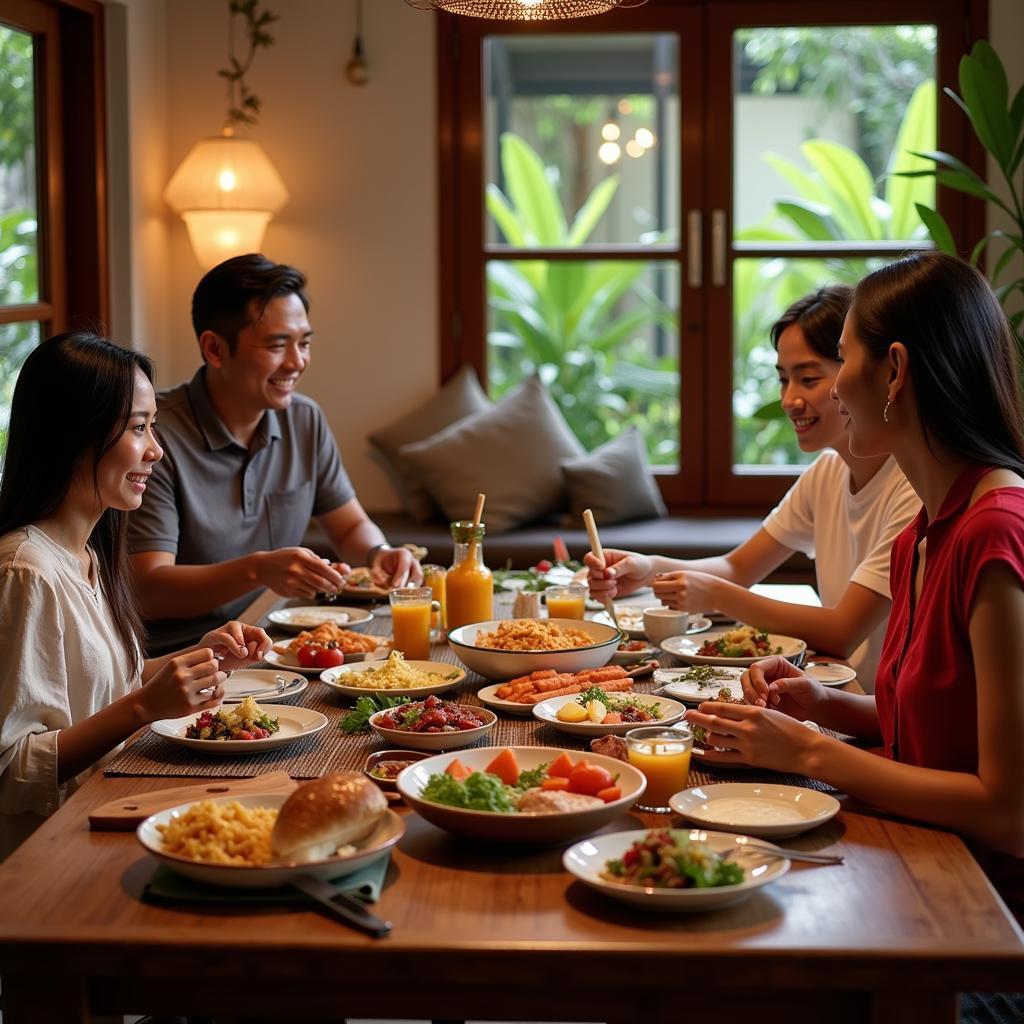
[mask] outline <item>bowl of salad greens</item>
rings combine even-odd
[[[542,844],[570,841],[593,832],[628,811],[645,790],[646,780],[640,771],[624,761],[598,754],[547,747],[491,747],[474,748],[427,758],[407,767],[397,778],[397,789],[408,805],[434,825],[461,837],[509,843]]]

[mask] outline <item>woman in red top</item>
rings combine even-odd
[[[746,762],[821,779],[881,809],[959,831],[976,847],[996,884],[1019,915],[1024,911],[1024,586],[1024,423],[1015,346],[1001,307],[981,273],[954,257],[932,251],[912,256],[867,276],[856,289],[840,343],[842,366],[833,389],[847,423],[851,453],[867,458],[891,451],[924,504],[920,515],[894,542],[891,560],[892,608],[873,696],[855,695],[824,687],[779,657],[755,664],[742,680],[748,705],[703,704],[686,717],[709,731],[708,743],[731,751],[707,755],[707,760]],[[806,718],[843,733],[877,739],[886,753],[883,758],[800,726]]]

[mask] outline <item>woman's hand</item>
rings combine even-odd
[[[227,672],[237,669],[261,660],[271,650],[272,640],[264,630],[258,627],[233,620],[220,627],[205,634],[199,642],[199,647],[212,649],[214,656],[220,663],[220,668]]]
[[[722,583],[720,578],[707,573],[682,570],[656,574],[652,583],[654,594],[664,605],[675,610],[692,612],[718,608],[721,603],[717,596]]]
[[[177,718],[220,705],[223,695],[223,686],[228,674],[222,670],[211,648],[200,648],[171,658],[138,693],[136,704],[137,712],[144,723],[170,718]]]
[[[814,717],[815,712],[823,702],[829,700],[829,692],[820,682],[808,676],[786,659],[777,655],[754,663],[742,676],[743,696],[749,704],[762,708],[769,707],[802,721]]]
[[[710,747],[726,748],[708,753],[708,763],[742,763],[779,771],[808,773],[810,757],[816,743],[822,739],[821,734],[804,726],[786,715],[772,709],[730,703],[704,702],[696,709],[685,712],[687,722],[708,730],[704,742]]]
[[[647,585],[653,573],[653,566],[650,558],[638,553],[614,549],[604,549],[605,562],[603,567],[600,561],[591,551],[584,556],[584,562],[589,571],[588,584],[592,597],[601,602],[606,597],[625,596]]]

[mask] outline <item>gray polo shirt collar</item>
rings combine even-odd
[[[209,449],[213,451],[220,450],[233,446],[242,447],[225,426],[211,403],[205,382],[205,366],[200,366],[188,385],[188,397],[197,422]],[[268,446],[272,440],[282,437],[279,419],[275,410],[266,410],[257,429],[258,444],[253,446],[255,450]]]

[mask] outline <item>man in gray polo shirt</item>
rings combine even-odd
[[[283,595],[310,598],[320,591],[334,592],[342,583],[347,564],[334,568],[300,543],[312,517],[317,517],[337,554],[357,564],[369,565],[377,582],[389,587],[423,579],[420,567],[405,548],[393,549],[359,504],[320,406],[293,390],[309,363],[311,338],[304,276],[294,268],[274,263],[259,255],[246,255],[224,262],[204,276],[193,297],[192,317],[204,362],[191,381],[158,395],[157,430],[165,455],[155,466],[142,507],[129,518],[129,550],[140,600],[149,630],[151,655],[178,648],[225,620],[236,617],[266,586]]]

